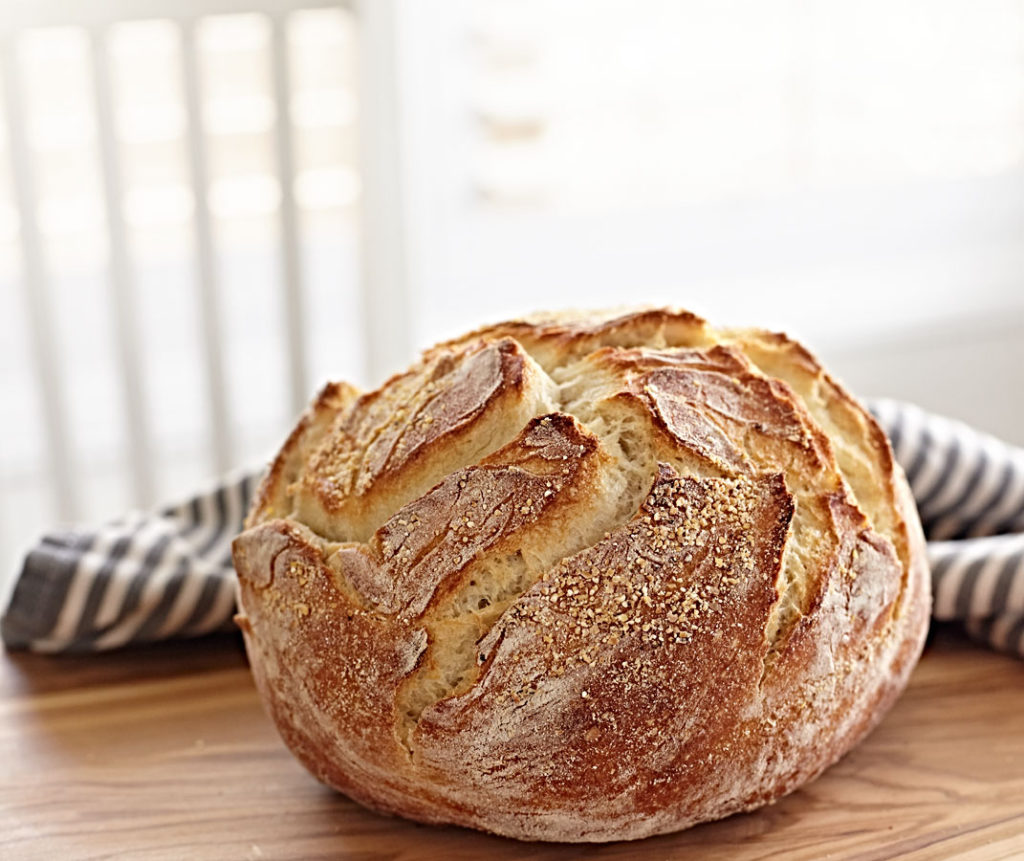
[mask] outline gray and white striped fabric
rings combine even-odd
[[[150,515],[133,514],[96,528],[50,533],[28,553],[0,627],[5,646],[49,652],[102,650],[142,642],[197,635],[230,628],[234,605],[234,578],[230,557],[230,541],[237,533],[260,475],[256,472],[236,477],[184,503]],[[1024,449],[1015,448],[964,425],[898,402],[878,401],[870,406],[891,437],[896,457],[906,470],[926,530],[935,597],[933,613],[936,620],[962,622],[970,633],[997,648],[1024,656]]]
[[[0,626],[4,646],[44,652],[107,650],[128,644],[199,635],[233,628],[234,581],[229,545],[238,532],[261,473],[251,473],[233,477],[184,503],[147,515],[134,513],[94,528],[48,533],[27,555]]]
[[[870,405],[873,412],[890,437],[897,460],[905,470],[924,526],[932,575],[934,620],[963,622],[970,634],[999,650],[1012,652],[1024,658],[1024,451],[958,422],[934,415],[908,404],[881,400]]]

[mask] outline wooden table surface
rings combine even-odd
[[[639,842],[577,847],[519,843],[459,829],[425,827],[374,815],[317,784],[288,754],[262,712],[237,637],[226,637],[85,657],[49,657],[21,654],[0,655],[0,859],[157,858],[161,859],[473,859],[597,857],[611,859],[1024,858],[1024,662],[977,648],[948,630],[934,636],[903,698],[870,738],[817,781],[769,808],[674,835]]]

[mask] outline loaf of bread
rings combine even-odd
[[[897,698],[922,648],[930,602],[922,532],[906,483],[879,425],[798,344],[782,335],[752,330],[718,330],[682,310],[543,315],[484,328],[428,350],[417,365],[366,394],[342,383],[327,385],[301,420],[271,467],[234,549],[242,628],[257,687],[286,744],[316,777],[370,808],[430,823],[453,823],[526,840],[611,841],[669,832],[769,803],[814,778],[867,734]]]

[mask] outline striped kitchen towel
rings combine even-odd
[[[133,643],[196,635],[230,628],[234,605],[234,578],[229,551],[260,476],[254,473],[238,476],[184,503],[149,515],[133,514],[96,528],[50,533],[28,553],[0,627],[5,646],[50,652],[103,650]],[[933,578],[935,620],[962,622],[970,633],[996,648],[1024,655],[1024,449],[1014,448],[958,422],[935,416],[901,402],[877,401],[870,406],[891,438],[896,457],[906,471],[924,523]]]

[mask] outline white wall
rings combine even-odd
[[[1012,310],[1001,318],[967,319],[907,331],[853,348],[830,349],[827,344],[819,345],[819,352],[833,370],[853,391],[865,397],[882,396],[905,399],[928,409],[954,417],[1024,447],[1024,311]]]

